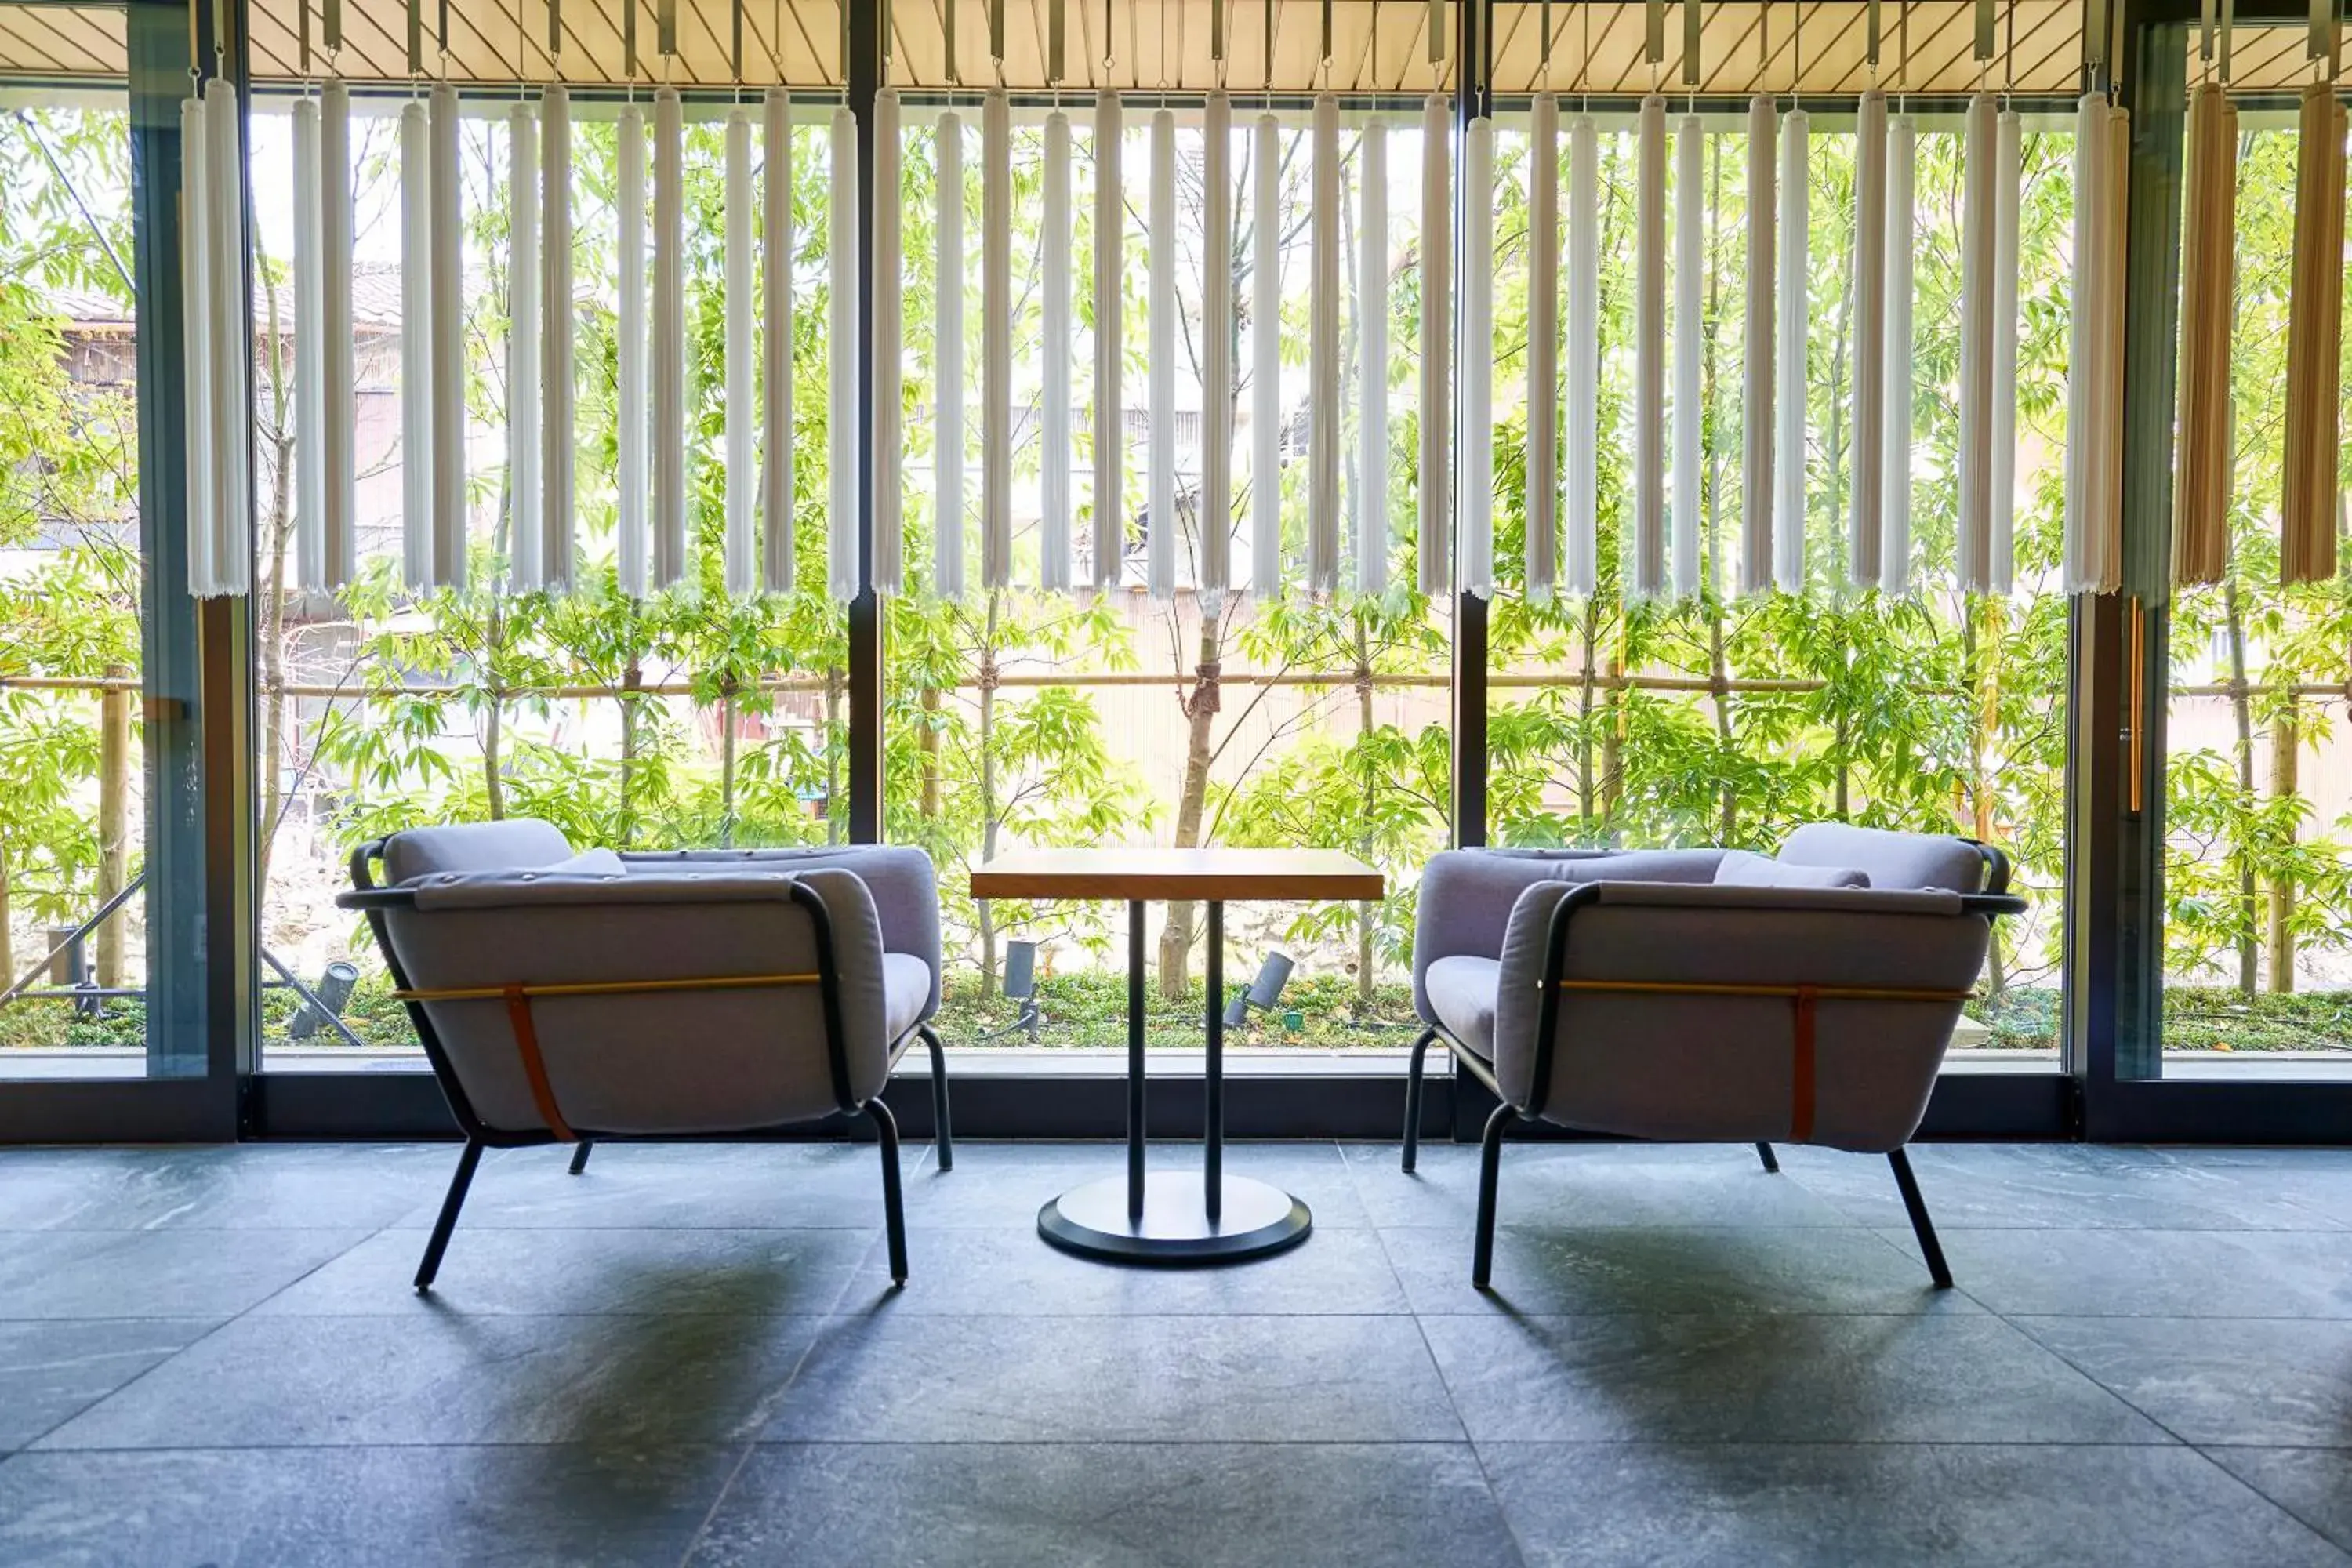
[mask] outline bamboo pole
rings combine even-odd
[[[130,691],[116,686],[101,694],[98,893],[101,904],[116,897],[125,885],[129,855],[128,812],[131,700]],[[121,986],[123,968],[123,921],[110,918],[96,931],[98,984],[104,989]],[[128,673],[122,665],[110,667],[109,677],[120,679]]]

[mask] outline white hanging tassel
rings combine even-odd
[[[645,236],[646,196],[645,133],[641,111],[632,103],[623,108],[617,121],[616,223],[617,233],[616,393],[616,500],[618,581],[621,592],[633,599],[644,597],[649,587],[648,494],[646,448],[649,426],[646,353]]]
[[[1231,583],[1232,464],[1234,335],[1233,204],[1230,99],[1216,91],[1208,97],[1203,112],[1202,374],[1202,447],[1201,463],[1199,589],[1203,615],[1215,616],[1221,609]]]
[[[509,112],[509,223],[508,378],[508,495],[509,510],[510,585],[518,592],[530,592],[544,585],[541,454],[541,273],[536,118],[528,105],[517,104]]]
[[[404,581],[410,589],[427,589],[438,582],[434,558],[432,262],[431,255],[432,191],[430,118],[425,102],[414,100],[403,108],[401,116],[402,279],[403,318],[401,334]]]
[[[1056,109],[1046,119],[1044,138],[1042,254],[1042,433],[1041,483],[1042,585],[1047,592],[1063,592],[1072,587],[1071,405],[1070,345],[1074,335],[1072,289],[1071,138],[1068,116]]]
[[[1673,590],[1678,599],[1698,595],[1701,560],[1701,468],[1703,447],[1703,288],[1705,265],[1703,132],[1697,115],[1685,115],[1676,124],[1675,227],[1675,235]]]
[[[2073,309],[2070,328],[2063,582],[2067,594],[2097,592],[2106,569],[2103,531],[2097,516],[2101,502],[2098,426],[2105,319],[2104,242],[2106,199],[2106,103],[2104,94],[2094,90],[2078,100],[2074,176]]]
[[[779,86],[768,89],[763,100],[763,281],[762,585],[769,595],[791,594],[796,587],[793,381],[795,358],[792,288],[793,250],[790,94]],[[885,546],[878,531],[886,497],[891,519],[898,519],[896,472],[898,443],[877,441],[877,461],[891,463],[892,482],[877,481],[877,578],[898,584],[884,573]],[[885,155],[885,126],[889,133],[887,151],[896,153],[897,93],[887,89],[877,99],[877,159]],[[877,371],[897,386],[897,354],[883,360],[877,350]],[[889,343],[897,343],[896,294],[887,319]],[[898,261],[894,247],[884,267],[895,286]],[[885,330],[883,301],[877,293],[877,335]],[[877,237],[883,213],[877,205]]]
[[[1153,602],[1172,601],[1177,530],[1176,421],[1176,362],[1180,305],[1176,285],[1175,122],[1172,111],[1162,108],[1152,116],[1150,144],[1149,237],[1149,336],[1150,363],[1148,378],[1150,425],[1148,449],[1147,585]]]
[[[1280,392],[1280,323],[1281,270],[1279,192],[1280,153],[1278,121],[1268,111],[1256,120],[1253,151],[1252,456],[1252,587],[1256,595],[1268,600],[1279,595],[1282,585],[1281,500],[1281,447],[1284,410]]]
[[[208,111],[202,95],[192,94],[181,103],[182,185],[181,279],[183,298],[184,398],[187,528],[187,588],[191,596],[201,598],[216,594],[213,548],[215,475],[211,409],[210,194]]]
[[[935,397],[933,592],[942,598],[958,599],[965,593],[964,274],[964,187],[961,118],[950,110],[939,119],[935,155],[936,178],[934,326]]]
[[[1636,222],[1636,288],[1634,430],[1634,521],[1629,593],[1635,597],[1654,597],[1667,587],[1663,439],[1665,425],[1665,284],[1666,269],[1664,199],[1666,136],[1664,99],[1654,93],[1642,100],[1638,121]]]
[[[1885,370],[1883,384],[1885,399],[1880,586],[1890,595],[1906,595],[1910,587],[1910,517],[1914,386],[1914,207],[1916,124],[1908,114],[1895,116],[1889,126],[1886,212]]]
[[[430,222],[431,293],[433,564],[436,583],[462,590],[467,579],[467,516],[464,337],[463,220],[457,95],[454,85],[443,82],[432,90],[430,130]]]
[[[652,421],[654,584],[662,589],[685,582],[688,572],[686,476],[685,366],[686,363],[683,195],[682,106],[677,89],[663,87],[655,93],[653,191],[654,210],[650,367]]]
[[[1781,591],[1801,595],[1806,588],[1808,349],[1810,338],[1809,262],[1810,228],[1809,115],[1792,108],[1782,121],[1779,241],[1775,416],[1776,426],[1772,534],[1773,579]]]
[[[1760,593],[1771,584],[1775,354],[1774,289],[1776,182],[1776,117],[1771,95],[1759,92],[1750,98],[1747,122],[1746,260],[1745,315],[1742,329],[1743,359],[1742,549],[1738,587],[1742,595]]]
[[[1863,94],[1857,113],[1854,187],[1854,232],[1852,280],[1853,366],[1848,449],[1852,478],[1848,525],[1848,577],[1856,587],[1876,586],[1880,579],[1884,525],[1886,327],[1887,147],[1889,132],[1884,94],[1874,90]]]
[[[2280,578],[2284,583],[2327,581],[2337,575],[2337,529],[2345,206],[2346,111],[2331,85],[2315,83],[2305,89],[2299,124],[2297,193],[2290,297]],[[2320,21],[2330,21],[2323,2]]]
[[[1990,591],[2005,595],[2013,590],[2017,389],[2018,300],[2020,268],[2019,189],[2021,168],[2021,118],[2014,110],[2003,110],[1998,118],[1996,138],[1994,243],[1991,301],[1991,407],[1989,439],[1991,465],[1989,482],[1990,513],[1989,577]]]
[[[1093,142],[1095,164],[1094,266],[1095,375],[1091,426],[1094,445],[1092,586],[1107,589],[1118,585],[1123,570],[1125,544],[1125,441],[1123,393],[1122,297],[1124,283],[1125,211],[1120,161],[1123,120],[1118,94],[1105,91],[1097,99]]]
[[[213,595],[241,595],[250,593],[253,558],[251,447],[252,436],[250,310],[246,258],[244,175],[247,163],[236,90],[228,81],[215,77],[206,87],[208,237],[211,249],[207,277],[212,317],[208,336],[211,353],[215,505],[210,555]]]
[[[542,315],[541,391],[541,568],[547,587],[567,592],[573,584],[576,521],[574,419],[575,414],[571,132],[568,89],[557,83],[546,89],[542,100],[542,285],[539,300]]]
[[[900,98],[896,89],[882,89],[875,97],[873,183],[876,197],[871,265],[874,292],[872,384],[869,394],[873,424],[871,499],[873,519],[872,582],[878,595],[897,595],[904,592],[902,225]],[[789,254],[771,261],[772,286],[780,297],[789,294]],[[771,354],[771,374],[789,384],[792,370],[788,346],[781,358]],[[788,483],[782,499],[770,511],[787,520],[782,531],[789,536],[792,508]],[[789,402],[783,431],[775,437],[786,453],[784,477],[789,479]],[[771,119],[785,113],[782,89],[772,89]],[[789,210],[789,185],[771,195]],[[789,344],[789,303],[786,300],[783,329]],[[779,563],[789,577],[789,542],[785,560]],[[772,130],[772,141],[789,133]]]
[[[758,592],[760,581],[755,502],[759,483],[754,464],[754,405],[752,174],[751,115],[740,106],[730,110],[726,122],[723,259],[726,295],[723,302],[724,372],[725,512],[724,583],[730,596],[750,597]]]
[[[1337,97],[1325,92],[1315,99],[1312,124],[1312,203],[1310,212],[1309,462],[1307,587],[1312,594],[1328,594],[1337,588],[1339,553],[1341,376],[1339,342],[1341,284],[1338,213],[1341,199]]]
[[[2122,587],[2122,416],[2124,391],[2124,316],[2126,263],[2126,232],[2130,152],[2129,115],[2124,109],[2111,105],[2106,113],[2105,185],[2103,241],[2100,251],[2104,277],[2101,292],[2107,314],[2103,325],[2100,416],[2097,430],[2101,503],[2098,514],[2104,565],[2097,591],[2113,595]],[[2231,169],[2223,186],[2231,204],[2230,219],[2222,232],[2234,236],[2235,164],[2236,144],[2234,131],[2224,144]]]
[[[323,364],[324,341],[331,330],[324,318],[318,105],[305,98],[292,110],[295,192],[293,279],[295,289],[296,537],[297,584],[304,592],[317,592],[329,587],[325,534],[325,507]]]
[[[1598,417],[1600,319],[1599,309],[1599,195],[1597,130],[1591,114],[1580,113],[1570,121],[1567,278],[1565,428],[1564,451],[1565,495],[1561,547],[1562,588],[1572,596],[1591,596],[1598,588]]]
[[[1012,456],[1016,436],[1012,393],[1011,142],[1009,97],[1001,87],[988,94],[982,108],[983,195],[982,271],[983,300],[982,583],[991,590],[1009,586],[1012,580]]]
[[[829,448],[828,584],[833,597],[845,603],[856,597],[863,587],[859,546],[859,420],[861,392],[858,370],[857,287],[860,267],[856,216],[858,182],[856,119],[845,104],[832,115],[828,251],[829,260],[828,359],[830,374],[828,420]]]
[[[320,133],[321,336],[324,587],[335,591],[348,584],[356,574],[355,467],[356,405],[352,323],[353,221],[351,169],[349,91],[341,81],[331,81],[322,91]]]
[[[1481,116],[1471,121],[1465,134],[1463,172],[1465,219],[1462,300],[1462,440],[1458,508],[1460,592],[1484,599],[1493,595],[1493,456],[1494,126],[1491,119]]]
[[[1529,602],[1543,604],[1551,600],[1558,567],[1558,324],[1559,254],[1558,102],[1555,94],[1538,93],[1533,100],[1530,132],[1529,258],[1525,572]]]
[[[1986,593],[1991,585],[1993,344],[1992,276],[1996,266],[1995,194],[1997,111],[1993,94],[1980,91],[1970,98],[1965,124],[1961,242],[1961,330],[1959,375],[1957,568],[1959,586],[1966,593]]]
[[[1421,288],[1418,488],[1418,580],[1421,593],[1433,597],[1450,590],[1452,567],[1449,474],[1451,361],[1449,343],[1452,308],[1451,256],[1450,101],[1444,93],[1432,93],[1425,99],[1422,120],[1423,177],[1419,257]]]

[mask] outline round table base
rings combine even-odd
[[[1139,1264],[1188,1265],[1223,1263],[1267,1255],[1293,1247],[1307,1237],[1312,1221],[1307,1206],[1285,1192],[1259,1181],[1228,1175],[1223,1179],[1222,1216],[1213,1222],[1204,1215],[1204,1178],[1196,1171],[1149,1173],[1142,1216],[1129,1218],[1127,1178],[1123,1173],[1078,1186],[1043,1206],[1037,1224],[1044,1239],[1066,1251],[1086,1257]]]

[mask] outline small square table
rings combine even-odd
[[[1362,900],[1385,896],[1381,873],[1340,851],[1210,847],[1195,849],[1081,848],[1020,850],[999,856],[971,873],[972,898],[1126,901],[1129,908],[1128,1172],[1076,1187],[1044,1205],[1037,1221],[1044,1239],[1071,1253],[1118,1261],[1167,1264],[1223,1263],[1261,1256],[1298,1244],[1308,1232],[1312,1218],[1305,1204],[1265,1183],[1223,1173],[1223,910],[1229,900]],[[1146,1172],[1145,906],[1153,901],[1192,900],[1206,905],[1206,1113],[1201,1173]]]

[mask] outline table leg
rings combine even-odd
[[[1146,904],[1138,900],[1129,904],[1129,1021],[1128,1188],[1129,1219],[1139,1221],[1144,1214],[1146,1196],[1145,1134],[1147,1068],[1146,1054]]]
[[[1213,1222],[1221,1217],[1223,1188],[1222,1156],[1223,1110],[1223,902],[1211,900],[1206,905],[1206,945],[1205,964],[1206,999],[1205,1111],[1203,1176],[1206,1216]]]

